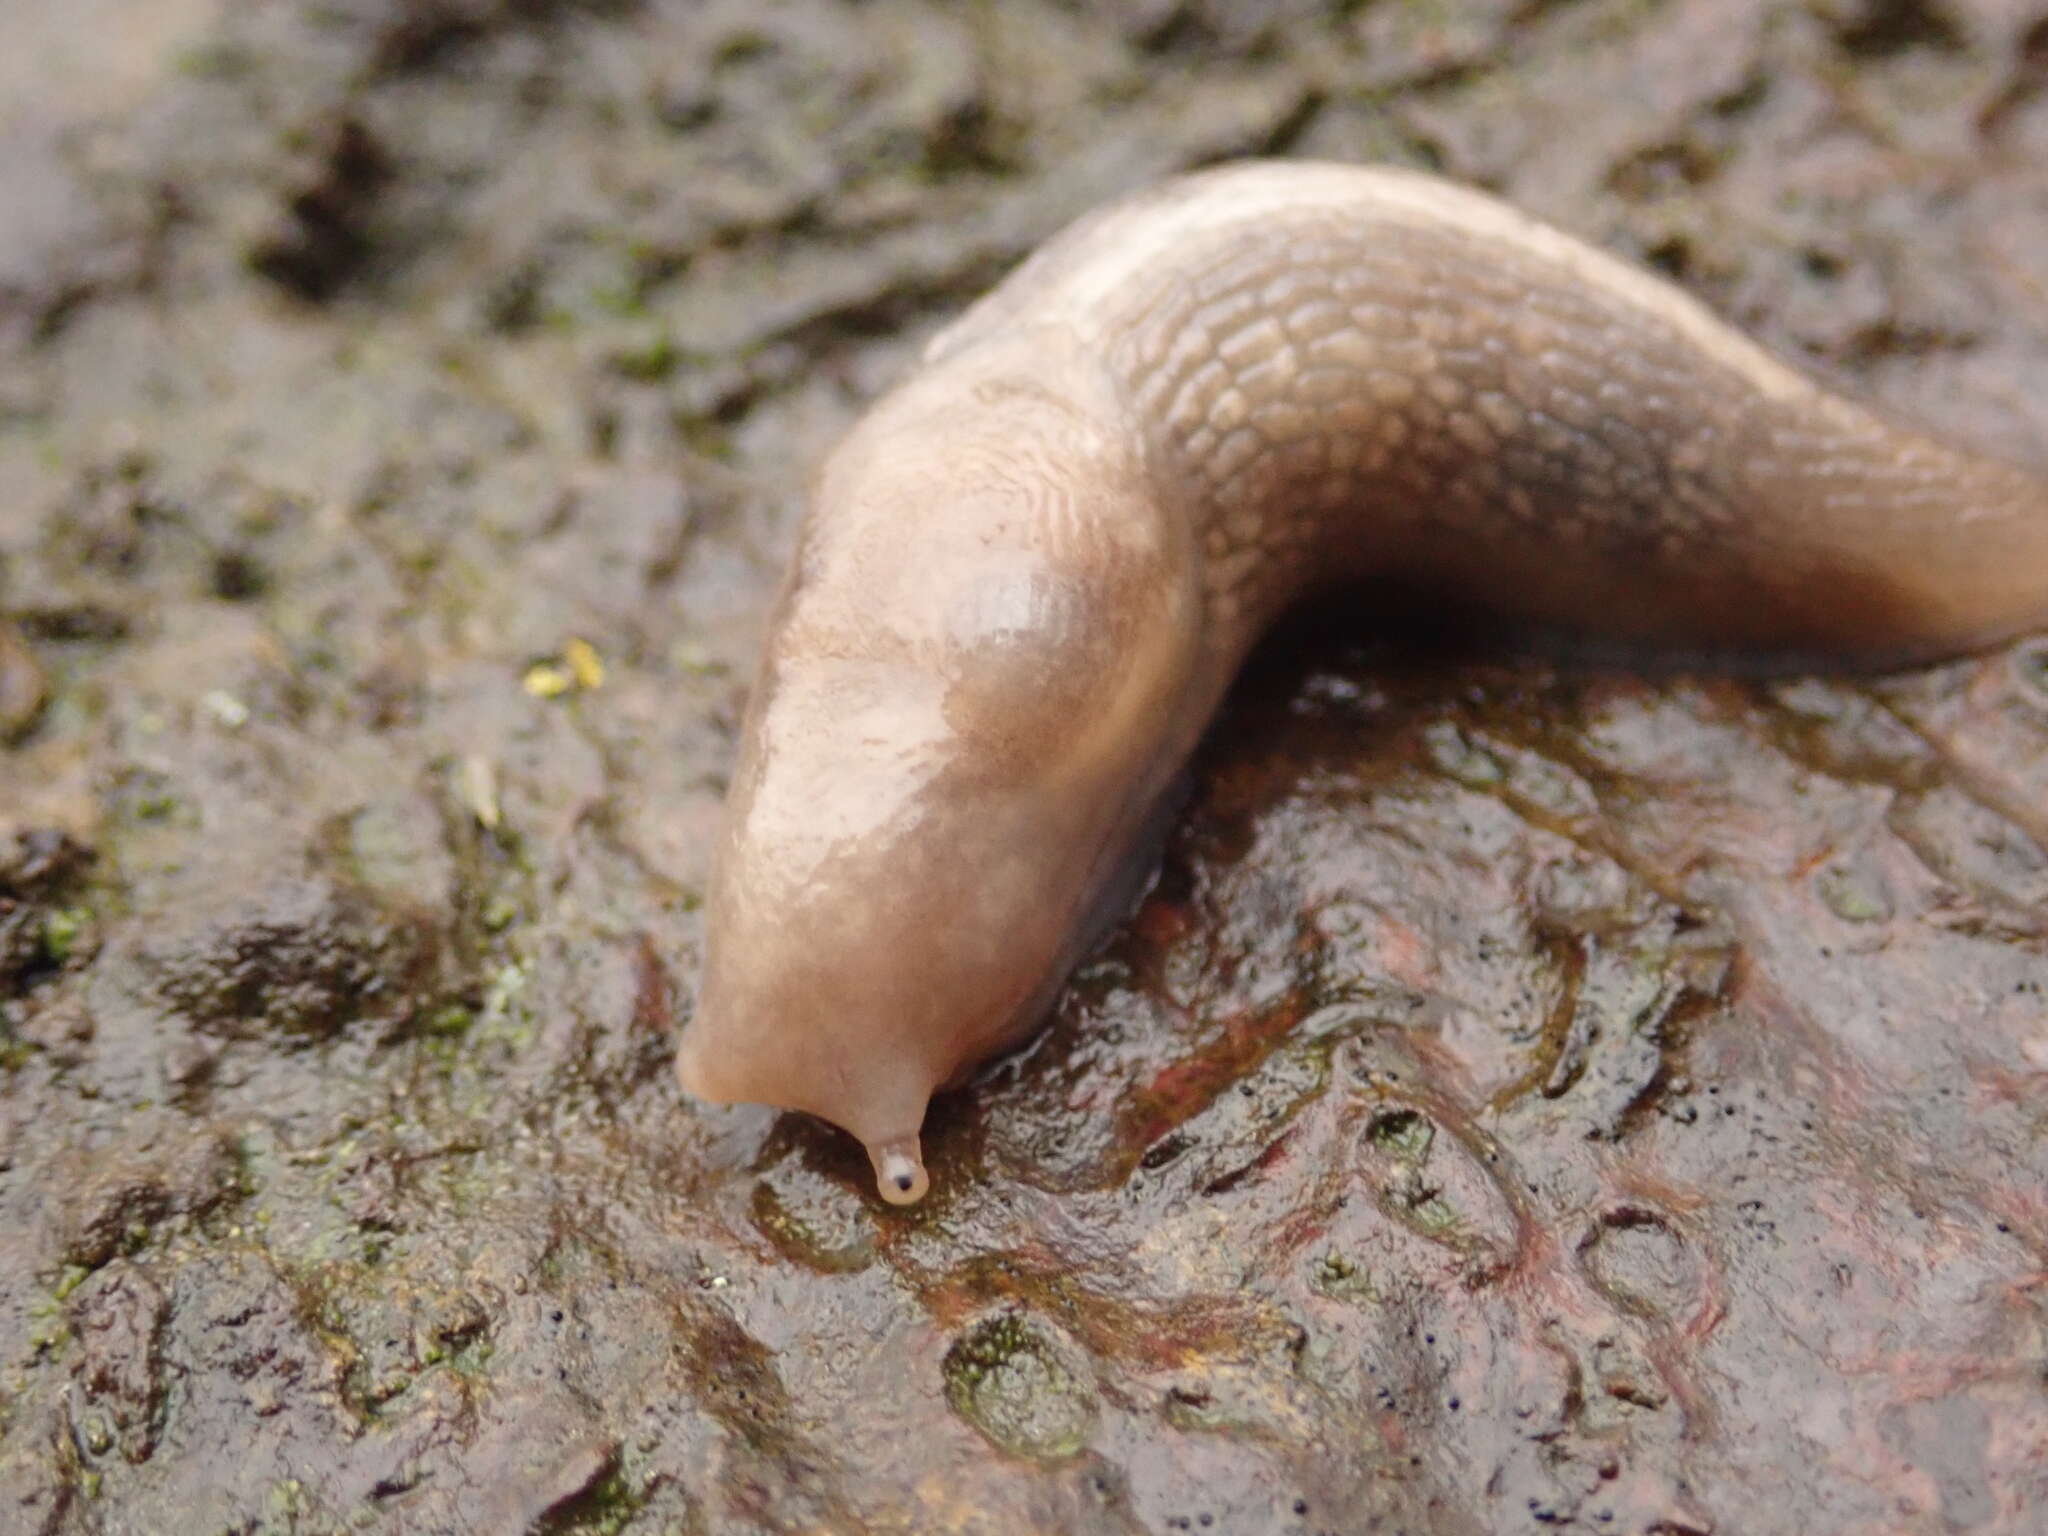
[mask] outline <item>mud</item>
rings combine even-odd
[[[1078,976],[1045,1038],[934,1113],[932,1198],[908,1214],[878,1204],[857,1147],[809,1121],[684,1103],[666,1068],[694,988],[706,852],[750,661],[811,462],[939,323],[1069,215],[1156,174],[1246,152],[1385,159],[1463,175],[1674,275],[1775,347],[1942,428],[2021,453],[2048,435],[2048,19],[2023,0],[935,3],[95,0],[0,18],[0,1487],[6,1532],[1140,1532],[2037,1530],[2048,1496],[2048,658],[2042,644],[1882,680],[1647,677],[1392,645],[1367,613],[1321,617],[1265,654],[1209,742],[1156,892]]]

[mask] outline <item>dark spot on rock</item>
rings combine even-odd
[[[214,556],[211,577],[211,587],[215,596],[225,601],[246,601],[261,596],[268,586],[268,575],[260,560],[246,552],[229,550]]]
[[[204,1217],[240,1192],[240,1171],[234,1143],[226,1132],[175,1143],[167,1159],[146,1129],[134,1140],[106,1148],[71,1152],[57,1166],[46,1220],[58,1239],[62,1262],[94,1271],[123,1251],[145,1247],[165,1219]]]
[[[1824,9],[1824,14],[1831,13],[1841,45],[1852,56],[1883,58],[1919,48],[1939,52],[1962,52],[1969,43],[1942,0],[1840,0]]]
[[[0,838],[0,895],[21,899],[45,898],[80,875],[93,859],[93,850],[61,829],[30,827],[17,829]]]
[[[88,913],[76,904],[85,872],[94,858],[92,850],[58,829],[27,828],[0,834],[0,994],[29,977],[56,969],[84,955]]]
[[[306,874],[237,889],[136,940],[134,963],[150,994],[197,1029],[228,1038],[324,1039],[360,1022],[387,1031],[409,1021],[433,995],[439,949],[435,933],[417,916],[391,910],[359,888],[320,874]]]
[[[252,242],[247,257],[253,269],[304,300],[324,301],[363,267],[373,247],[368,227],[378,193],[392,173],[389,157],[367,127],[354,117],[344,117],[319,132],[306,170],[284,200],[271,228]]]

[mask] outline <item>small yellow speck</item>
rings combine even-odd
[[[535,663],[528,669],[522,680],[522,686],[527,693],[535,698],[552,699],[566,693],[575,686],[576,679],[568,669],[553,661]]]
[[[571,637],[564,646],[564,658],[578,685],[585,690],[595,690],[603,686],[605,678],[604,663],[598,651],[588,642],[579,637]]]

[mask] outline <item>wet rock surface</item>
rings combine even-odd
[[[857,1147],[809,1121],[685,1103],[666,1070],[694,988],[705,859],[746,677],[810,463],[943,319],[1071,214],[1160,173],[1247,151],[1390,159],[1466,176],[1676,276],[1779,349],[1946,429],[2021,452],[2048,438],[2048,22],[2013,0],[1516,4],[938,3],[94,0],[9,11],[0,63],[0,792],[0,1529],[28,1532],[685,1532],[2032,1531],[2048,1498],[2048,684],[2041,643],[1890,679],[1648,678],[1386,644],[1367,613],[1319,615],[1263,655],[1208,743],[1155,893],[1077,977],[1045,1038],[933,1113],[933,1196],[908,1214],[879,1205]]]

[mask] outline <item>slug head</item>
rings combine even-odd
[[[702,1098],[804,1109],[844,1127],[868,1146],[884,1198],[910,1204],[926,1191],[918,1135],[930,1095],[1031,1029],[1073,961],[1098,893],[1117,873],[1151,802],[1186,748],[1181,722],[1194,665],[1198,596],[1183,525],[1161,509],[1092,375],[1077,390],[1018,383],[949,365],[881,403],[825,465],[749,708],[711,885],[702,990],[676,1063],[683,1087]]]

